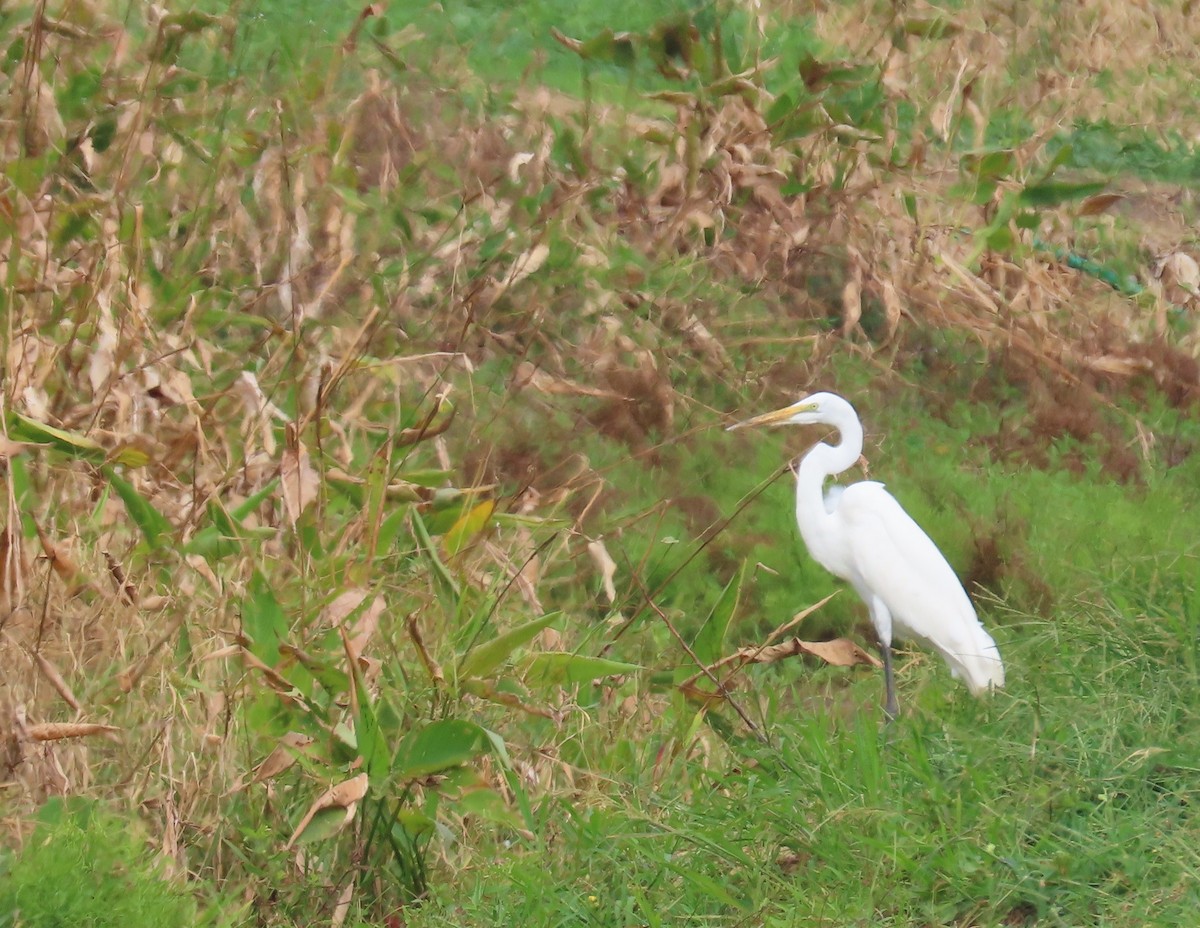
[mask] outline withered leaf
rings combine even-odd
[[[1079,209],[1079,216],[1089,216],[1104,213],[1112,206],[1118,202],[1125,199],[1125,195],[1117,193],[1102,193],[1085,198]]]
[[[114,733],[120,731],[118,727],[96,723],[36,723],[26,725],[23,730],[23,734],[33,741],[46,742],[83,737],[99,734]]]
[[[616,601],[616,593],[614,578],[617,567],[616,563],[609,554],[602,540],[598,539],[587,543],[587,551],[597,569],[600,573],[605,597],[610,604]]]
[[[334,785],[314,801],[288,841],[286,848],[291,849],[298,840],[316,840],[334,835],[353,819],[359,801],[366,795],[369,785],[368,775],[363,773]],[[306,835],[315,818],[327,810],[339,814],[323,816],[322,827]]]
[[[312,466],[306,449],[303,443],[298,440],[283,449],[280,466],[280,478],[285,510],[290,524],[294,527],[307,507],[315,501],[318,495],[320,481],[317,472]]]

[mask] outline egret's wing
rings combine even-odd
[[[1003,669],[995,643],[981,625],[959,579],[936,545],[880,483],[864,482],[849,486],[838,501],[838,514],[843,523],[846,544],[853,565],[855,585],[876,595],[888,606],[900,636],[911,636],[929,644],[943,655],[957,676],[961,676],[974,693],[987,689],[989,684],[1003,685]]]

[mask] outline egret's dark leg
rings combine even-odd
[[[893,674],[892,651],[891,646],[880,641],[880,649],[884,668],[886,699],[884,710],[888,724],[898,718],[898,707]]]

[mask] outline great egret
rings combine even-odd
[[[880,482],[864,481],[822,492],[826,478],[843,472],[859,460],[863,444],[863,428],[854,408],[842,396],[819,391],[787,407],[737,423],[728,429],[762,425],[821,424],[837,428],[842,440],[834,446],[820,441],[803,457],[796,472],[796,516],[802,538],[814,560],[835,575],[849,582],[867,605],[878,638],[884,666],[886,694],[885,712],[890,720],[898,711],[893,675],[891,647],[893,636],[917,640],[942,654],[954,677],[962,679],[974,696],[1004,685],[1004,668],[995,642],[982,626],[960,581],[937,547]]]

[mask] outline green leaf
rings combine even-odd
[[[437,827],[437,823],[435,819],[424,813],[410,808],[402,807],[396,811],[391,830],[393,837],[407,842],[435,831]]]
[[[964,155],[961,161],[962,167],[980,181],[993,181],[1001,179],[1009,175],[1015,166],[1016,161],[1014,152],[1008,149],[995,149],[972,152]]]
[[[581,44],[577,53],[585,60],[597,60],[609,62],[624,67],[629,67],[634,64],[636,57],[633,42],[628,34],[614,34],[613,29],[605,29]]]
[[[238,524],[240,529],[244,530],[241,521],[258,509],[261,504],[275,493],[279,483],[279,478],[277,477],[270,481],[261,489],[236,506],[231,512],[231,516]]]
[[[456,602],[461,598],[461,592],[453,577],[439,555],[436,547],[431,538],[425,523],[419,512],[413,509],[411,522],[418,547],[428,560],[436,583],[442,592]]]
[[[524,827],[521,819],[512,811],[499,793],[489,788],[480,788],[467,791],[454,802],[454,810],[460,815],[471,815],[493,823],[517,829]]]
[[[1063,202],[1083,199],[1105,190],[1108,185],[1104,182],[1069,183],[1065,182],[1048,182],[1026,185],[1019,195],[1019,200],[1022,205],[1037,207],[1053,206]]]
[[[402,506],[394,509],[382,522],[376,536],[375,545],[375,552],[376,556],[387,554],[391,549],[404,524],[408,514],[408,506]]]
[[[478,535],[487,526],[495,508],[495,500],[485,500],[463,512],[445,534],[443,541],[443,546],[448,556],[453,556],[460,552],[474,536]]]
[[[195,534],[184,547],[185,554],[197,554],[210,560],[217,560],[237,554],[241,549],[241,534],[236,523],[220,502],[214,498],[210,498],[206,505],[206,512],[211,524],[204,527]]]
[[[504,633],[468,651],[461,660],[458,670],[458,677],[462,679],[486,675],[505,661],[517,648],[533,639],[538,633],[558,620],[562,613],[555,611]]]
[[[490,743],[485,730],[477,724],[463,720],[446,719],[433,722],[404,738],[397,750],[393,766],[394,774],[404,780],[414,779],[464,764],[485,751]]]
[[[429,488],[437,488],[451,477],[451,472],[438,469],[420,469],[418,470],[406,470],[400,475],[406,482]]]
[[[355,738],[359,755],[363,760],[366,773],[372,782],[383,782],[389,774],[390,753],[371,699],[370,691],[365,682],[360,664],[353,653],[343,628],[342,634],[345,645],[355,692],[354,708]]]
[[[1015,223],[1018,228],[1029,230],[1035,230],[1041,225],[1041,217],[1035,211],[1021,211],[1015,218]]]
[[[173,534],[174,529],[170,522],[147,500],[136,491],[130,482],[119,475],[109,466],[104,466],[99,468],[123,502],[130,516],[136,524],[151,547],[157,547],[161,536]]]
[[[943,16],[913,16],[906,19],[902,25],[904,33],[911,36],[928,39],[940,39],[956,35],[961,31],[961,27]]]
[[[1045,169],[1041,180],[1046,181],[1058,168],[1072,159],[1075,153],[1073,144],[1068,143],[1061,146],[1054,155]]]
[[[9,474],[10,498],[20,514],[24,536],[30,538],[35,537],[37,533],[36,523],[28,511],[34,498],[25,455],[18,455],[9,456],[7,463]]]
[[[269,666],[274,667],[280,659],[279,644],[287,633],[287,624],[282,608],[278,602],[269,583],[260,571],[255,570],[249,583],[246,597],[243,602],[242,613],[243,630],[251,639],[251,652]]]
[[[431,535],[444,535],[450,531],[455,524],[459,522],[470,508],[472,499],[461,490],[455,488],[439,489],[428,505],[422,508],[426,526]]]
[[[987,247],[992,250],[996,251],[1005,252],[1011,251],[1015,243],[1014,235],[1009,225],[1006,224],[995,228],[988,232],[986,239]]]
[[[296,838],[296,845],[302,845],[317,842],[332,837],[341,831],[353,816],[353,810],[340,806],[332,806],[318,810],[305,826],[303,831]]]
[[[185,12],[167,14],[162,19],[162,26],[167,27],[174,26],[186,33],[195,33],[211,27],[223,27],[224,21],[218,16],[196,10],[183,11]]]
[[[702,666],[711,665],[722,656],[727,631],[738,604],[745,574],[745,562],[741,568],[723,589],[709,615],[705,620],[697,634],[692,647]]]
[[[8,425],[8,436],[14,440],[47,445],[74,458],[102,464],[107,458],[105,449],[95,441],[83,435],[63,430],[12,411]]]
[[[339,697],[350,689],[350,679],[346,673],[322,657],[318,657],[298,649],[288,649],[285,644],[280,644],[281,657],[284,651],[315,679],[330,696]],[[291,674],[290,682],[297,683],[298,674]],[[297,685],[298,689],[306,690],[308,688]]]
[[[488,729],[484,729],[484,733],[490,744],[492,751],[504,769],[511,770],[512,764],[504,739],[497,733]]]
[[[639,665],[602,658],[575,654],[570,652],[539,652],[530,656],[524,663],[524,678],[532,686],[559,686],[589,682],[603,677],[640,672],[644,668]]]
[[[998,187],[997,182],[984,180],[977,183],[967,196],[973,204],[979,206],[983,206],[989,203],[993,198]]]

